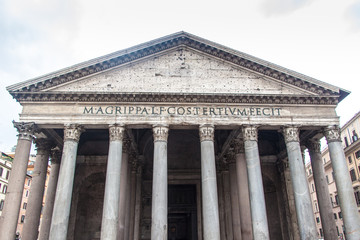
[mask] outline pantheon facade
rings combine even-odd
[[[2,240],[15,239],[16,226],[30,148],[33,141],[37,149],[37,156],[22,236],[22,240],[96,240],[146,240],[253,240],[311,240],[318,239],[304,165],[304,150],[308,149],[311,157],[325,239],[337,239],[335,225],[321,159],[319,139],[325,136],[329,146],[347,237],[351,240],[360,240],[360,221],[339,133],[339,119],[335,110],[337,104],[350,93],[340,88],[185,32],[179,32],[7,87],[8,92],[22,105],[19,122],[13,122],[19,133],[16,153],[0,224]],[[52,165],[45,204],[42,208],[46,170],[49,158]]]

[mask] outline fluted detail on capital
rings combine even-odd
[[[51,162],[54,163],[60,163],[62,154],[62,150],[58,147],[55,147],[55,148],[51,150]]]
[[[64,127],[64,141],[72,140],[78,142],[80,138],[81,133],[84,132],[84,128],[82,126],[75,124],[66,124]]]
[[[233,145],[235,154],[244,153],[245,149],[244,151],[244,140],[239,138],[237,138],[233,140]]]
[[[34,133],[36,126],[34,122],[27,123],[23,122],[17,122],[13,121],[13,124],[14,126],[17,130],[19,134],[18,133],[18,138],[20,139],[32,141],[34,137]]]
[[[114,124],[109,126],[109,135],[110,141],[122,141],[124,137],[125,127],[124,127],[120,125]]]
[[[286,127],[284,128],[283,129],[283,134],[285,141],[285,143],[294,142],[299,142],[299,128],[297,127]]]
[[[311,139],[306,142],[306,146],[310,152],[319,153],[321,153],[321,147],[320,140],[318,139]]]
[[[340,130],[339,126],[335,126],[330,126],[325,128],[324,130],[324,134],[328,143],[333,142],[341,142],[341,137]]]
[[[54,145],[53,141],[50,140],[46,138],[38,138],[34,139],[34,141],[36,146],[37,154],[42,154],[39,152],[50,151],[54,146]]]
[[[225,157],[225,161],[229,164],[237,163],[236,162],[236,158],[234,149],[230,149],[226,155]]]
[[[200,141],[214,141],[214,126],[212,125],[201,125],[199,128]]]
[[[169,129],[168,126],[159,126],[157,125],[153,127],[153,132],[154,142],[157,141],[163,141],[167,142],[168,137],[168,133]]]
[[[259,127],[256,126],[246,126],[242,129],[243,131],[243,135],[244,141],[257,141],[258,139],[258,132],[257,128]]]
[[[127,153],[129,154],[131,150],[131,140],[128,138],[126,136],[123,140],[123,145],[122,149],[123,153]]]

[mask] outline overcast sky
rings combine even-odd
[[[5,87],[18,82],[27,80],[87,60],[180,31],[185,31],[301,73],[353,92],[336,108],[342,125],[360,110],[360,0],[224,0],[220,1],[204,0],[184,0],[180,1],[150,0],[113,1],[71,0],[0,0],[0,96],[2,112],[0,122],[0,151],[10,151],[12,146],[16,144],[16,132],[12,125],[11,120],[18,120],[18,115],[21,111],[20,105],[6,92]]]

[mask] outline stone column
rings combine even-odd
[[[241,229],[242,239],[250,240],[253,239],[252,230],[252,226],[250,206],[249,194],[248,181],[248,177],[246,163],[244,148],[244,142],[239,139],[235,139],[234,146],[235,151],[237,178],[237,182],[239,198],[239,205],[240,215]]]
[[[84,129],[78,125],[72,124],[66,124],[64,128],[64,144],[59,175],[54,206],[51,224],[49,239],[54,240],[66,240],[67,236],[68,226],[70,211],[72,195],[74,177],[76,162],[78,143],[80,136]]]
[[[2,240],[14,240],[16,231],[22,197],[30,152],[31,144],[32,143],[35,125],[34,123],[21,123],[13,122],[14,126],[19,132],[18,137],[17,146],[15,152],[15,156],[13,161],[12,168],[8,183],[8,186],[6,194],[6,199],[0,220],[0,231]]]
[[[253,126],[247,126],[243,128],[244,145],[245,149],[245,155],[247,167],[249,187],[249,194],[251,211],[252,221],[252,227],[254,240],[269,240],[269,234],[267,218],[265,200],[264,193],[261,170],[260,160],[257,139],[258,141],[257,127]]]
[[[135,219],[136,195],[136,187],[137,181],[136,177],[137,163],[136,157],[135,156],[133,160],[131,163],[131,185],[130,189],[131,193],[130,202],[130,215],[129,234],[129,239],[134,239],[134,223]]]
[[[126,200],[125,211],[126,209],[125,216],[125,224],[124,239],[129,239],[130,223],[130,212],[131,190],[131,169],[130,164],[128,164],[127,180],[126,191]]]
[[[140,225],[141,211],[142,207],[141,204],[142,196],[141,192],[142,178],[142,165],[140,164],[137,169],[136,176],[136,189],[135,206],[135,210],[134,229],[134,235],[133,240],[139,240],[140,238]]]
[[[48,164],[50,153],[50,151],[53,146],[51,142],[47,139],[41,138],[36,138],[35,143],[37,148],[37,152],[35,164],[34,169],[32,176],[32,182],[29,195],[25,220],[22,232],[22,240],[36,240],[38,237],[38,232],[41,212],[44,193],[45,184],[47,173]]]
[[[202,190],[203,223],[204,229],[204,240],[220,240],[220,226],[219,221],[218,200],[217,189],[216,172],[215,161],[214,138],[214,126],[210,125],[200,125],[199,132],[201,144],[201,168]]]
[[[336,225],[332,209],[332,203],[331,203],[329,191],[322,160],[321,156],[320,145],[320,141],[317,139],[312,139],[306,144],[309,151],[313,173],[314,180],[316,188],[316,192],[319,206],[321,221],[323,229],[324,235],[325,240],[334,240],[338,239],[337,234]]]
[[[315,222],[313,215],[312,207],[312,203],[307,180],[306,173],[299,141],[299,129],[296,127],[288,127],[283,129],[283,133],[285,140],[289,162],[290,172],[293,186],[297,216],[299,226],[300,236],[302,240],[313,239],[317,239],[317,232]]]
[[[61,153],[59,149],[57,148],[52,150],[51,157],[51,167],[46,194],[45,203],[43,212],[42,216],[41,225],[39,236],[39,240],[47,240],[49,239],[49,235],[51,223],[51,219],[54,205],[55,197],[56,190],[59,172],[60,166]]]
[[[125,139],[124,141],[124,145],[122,153],[122,157],[121,168],[120,176],[121,176],[119,188],[120,188],[120,197],[118,203],[119,207],[118,208],[119,214],[118,218],[119,220],[118,239],[120,240],[124,240],[125,234],[125,228],[126,206],[126,199],[127,195],[126,190],[128,183],[128,165],[129,155],[130,145],[130,141],[129,139]]]
[[[119,198],[120,188],[119,190],[120,180],[120,176],[122,161],[122,142],[124,134],[124,127],[117,125],[110,125],[109,130],[109,135],[110,139],[107,166],[105,186],[104,200],[103,209],[101,229],[101,240],[116,240],[118,232]]]
[[[346,161],[340,137],[340,132],[339,127],[335,126],[326,128],[324,132],[328,143],[328,146],[334,172],[337,189],[340,202],[340,206],[342,211],[343,219],[346,231],[346,240],[360,240],[360,219],[359,215],[355,201],[353,188],[349,173],[348,167]]]
[[[151,234],[151,240],[166,240],[168,231],[167,217],[168,213],[168,197],[167,192],[168,188],[167,165],[167,148],[168,130],[169,130],[167,126],[153,126],[154,148],[153,168],[152,197],[152,211]]]
[[[230,152],[228,156],[229,166],[230,183],[231,199],[232,219],[233,231],[233,239],[236,240],[240,240],[242,239],[241,230],[241,224],[239,206],[239,199],[237,174],[236,165],[236,161],[234,152]]]

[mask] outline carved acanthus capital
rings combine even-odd
[[[82,126],[75,124],[65,124],[64,129],[64,141],[68,141],[70,140],[78,142],[80,138],[81,133],[84,132],[84,128]]]
[[[299,128],[297,127],[284,127],[283,130],[283,134],[285,141],[285,143],[294,142],[299,142]]]
[[[325,128],[324,130],[324,134],[328,143],[333,142],[341,142],[341,137],[340,130],[339,126],[335,126],[330,126]]]
[[[54,142],[47,138],[35,138],[34,141],[36,146],[37,154],[43,154],[47,151],[48,152],[50,152],[51,148],[55,147],[54,146]]]
[[[154,142],[157,141],[163,141],[167,142],[168,136],[168,132],[169,130],[168,126],[162,125],[157,125],[153,126],[153,132]]]
[[[239,138],[235,138],[233,141],[233,145],[235,154],[244,153],[245,149],[244,151],[244,143],[243,139]]]
[[[130,153],[131,151],[131,141],[130,139],[126,137],[126,138],[123,139],[123,144],[122,149],[123,153]]]
[[[32,141],[34,137],[34,132],[36,128],[36,126],[34,122],[27,123],[23,122],[17,122],[13,121],[13,124],[14,126],[17,130],[19,134],[18,133],[18,138],[23,140],[27,140]]]
[[[110,141],[122,141],[124,137],[125,129],[125,127],[120,125],[114,124],[113,124],[109,126],[109,135]]]
[[[259,127],[252,125],[247,125],[249,126],[244,126],[243,131],[243,135],[244,141],[257,141],[258,139],[258,132],[257,128]]]
[[[226,155],[225,157],[225,161],[229,164],[233,164],[236,163],[236,157],[234,149],[230,149]]]
[[[55,148],[51,150],[51,160],[52,164],[59,164],[61,160],[62,152],[62,151],[59,147],[55,147]]]
[[[306,142],[306,147],[308,148],[309,152],[320,153],[321,153],[321,144],[319,139],[311,139]]]
[[[205,125],[201,125],[199,128],[200,141],[214,141],[214,126],[212,125],[207,124]]]

